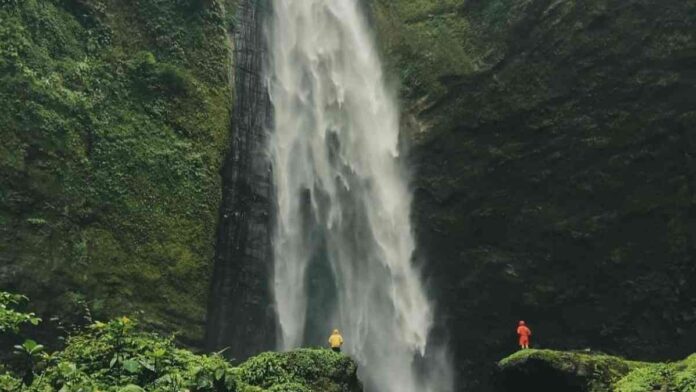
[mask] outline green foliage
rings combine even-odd
[[[648,366],[637,369],[618,382],[616,388],[617,392],[642,392],[646,391],[661,390],[653,387],[658,386],[666,383],[670,375],[669,366],[661,364],[659,365]],[[671,391],[674,389],[668,389]]]
[[[97,322],[88,326],[81,332],[68,338],[64,349],[49,355],[43,352],[43,347],[30,339],[16,349],[20,354],[31,361],[30,371],[22,377],[27,386],[22,387],[22,381],[11,373],[0,373],[0,390],[33,392],[56,391],[106,391],[110,392],[167,391],[224,392],[324,392],[335,391],[356,392],[360,390],[356,377],[356,366],[349,358],[328,350],[302,350],[286,353],[264,353],[235,368],[219,354],[199,355],[175,346],[173,337],[162,337],[153,333],[139,332],[135,322],[125,316],[107,323]],[[36,365],[40,359],[42,363],[40,368]]]
[[[26,324],[37,325],[42,321],[33,313],[19,311],[15,309],[19,304],[27,300],[26,296],[0,291],[0,337],[5,334],[18,334],[22,326]],[[14,345],[14,354],[20,357],[20,364],[16,367],[22,374],[24,383],[30,383],[34,376],[36,367],[40,360],[45,357],[44,346],[31,339],[27,339],[21,344]],[[0,366],[0,390],[11,390],[19,381],[11,376],[2,373],[2,366]]]
[[[198,355],[175,346],[173,337],[162,337],[157,334],[138,331],[137,323],[125,316],[106,323],[96,321],[68,338],[62,350],[49,354],[45,352],[45,347],[30,339],[14,348],[22,362],[21,366],[11,366],[16,373],[8,372],[0,361],[0,391],[19,391],[34,392],[57,391],[98,391],[121,392],[156,391],[237,392],[356,392],[361,390],[356,374],[356,364],[346,356],[323,349],[303,349],[286,353],[267,352],[250,359],[235,369],[220,354]],[[32,313],[22,313],[9,308],[27,298],[23,296],[0,292],[2,303],[0,318],[4,327],[0,332],[17,332],[21,324],[40,322]]]
[[[684,361],[666,364],[650,364],[635,370],[630,373],[616,384],[615,392],[638,392],[660,390],[666,390],[676,392],[691,392],[696,391],[696,355],[692,355]]]
[[[15,353],[24,356],[33,361],[41,355],[44,351],[45,347],[42,345],[31,339],[27,339],[20,345],[14,345]]]
[[[112,0],[11,1],[0,2],[0,166],[0,251],[17,275],[8,276],[35,299],[39,314],[70,313],[74,296],[86,298],[97,319],[142,312],[144,324],[170,331],[182,330],[182,338],[191,343],[201,338],[220,195],[219,173],[229,134],[232,102],[230,49],[225,26],[228,11],[234,12],[234,1],[226,0],[224,8],[218,0],[144,0],[134,4]],[[0,277],[0,286],[11,283],[4,278]]]
[[[469,75],[486,67],[487,58],[498,49],[499,43],[494,40],[482,40],[482,36],[490,27],[490,23],[482,23],[481,19],[475,17],[475,10],[467,6],[467,2],[460,0],[377,0],[371,3],[383,51],[386,55],[387,66],[399,72],[399,84],[404,88],[403,94],[408,98],[417,99],[426,96],[432,100],[436,100],[446,93],[448,85],[447,79]],[[496,4],[500,1],[490,1]]]
[[[44,352],[45,348],[44,346],[31,339],[26,339],[23,344],[14,346],[14,353],[22,358],[24,371],[23,372],[23,380],[25,384],[29,384],[33,381],[36,374],[36,368],[40,361],[46,358],[47,354]]]
[[[220,355],[200,356],[174,346],[172,338],[162,338],[155,334],[136,332],[134,322],[125,317],[108,323],[95,323],[82,333],[69,338],[65,349],[51,355],[48,360],[49,365],[45,371],[30,387],[29,391],[60,390],[72,391],[74,390],[133,391],[143,388],[147,390],[181,390],[188,389],[200,391],[235,391],[236,381],[231,367]]]
[[[24,296],[0,291],[0,333],[10,332],[17,333],[23,324],[39,325],[37,324],[42,320],[33,313],[29,313],[18,311],[13,308],[28,298]]]
[[[630,361],[614,356],[577,352],[566,352],[547,350],[522,350],[500,361],[499,366],[502,370],[518,367],[524,367],[528,360],[541,361],[552,369],[569,377],[575,377],[583,382],[586,390],[590,392],[601,392],[610,390],[618,392],[648,392],[653,391],[692,392],[696,390],[696,354],[680,362],[668,363],[650,363]]]
[[[357,370],[354,363],[347,357],[329,350],[319,349],[302,349],[282,354],[270,352],[261,354],[249,360],[240,366],[241,372],[241,380],[248,384],[269,388],[273,385],[288,384],[301,382],[318,383],[322,378],[335,379],[350,379]]]
[[[268,389],[268,392],[311,392],[311,390],[305,386],[301,384],[297,383],[286,383],[284,384],[275,385]]]
[[[19,379],[9,374],[0,374],[0,391],[20,391],[22,387],[22,381]]]

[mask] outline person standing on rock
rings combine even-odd
[[[517,329],[517,333],[519,337],[519,341],[520,349],[529,349],[529,345],[530,337],[532,334],[531,330],[527,327],[525,321],[519,321]]]
[[[329,338],[328,342],[332,351],[339,353],[341,352],[341,347],[343,343],[343,339],[341,335],[340,334],[338,329],[334,329],[332,334]]]

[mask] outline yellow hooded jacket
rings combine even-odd
[[[338,330],[334,330],[328,341],[331,348],[340,348],[343,343],[343,339]]]

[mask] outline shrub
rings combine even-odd
[[[133,386],[138,386],[148,390],[173,390],[188,389],[203,392],[236,391],[236,382],[233,369],[227,361],[218,355],[196,355],[189,351],[175,347],[172,337],[165,338],[153,333],[135,332],[135,322],[123,316],[122,318],[106,323],[98,322],[88,327],[83,333],[70,337],[64,350],[53,355],[50,359],[50,365],[42,377],[31,386],[31,390],[40,391],[52,388],[58,390],[100,389],[105,391],[122,390],[133,390]]]
[[[5,292],[0,292],[0,333],[9,332],[17,333],[22,325],[27,323],[36,325],[40,322],[40,318],[36,317],[35,313],[26,313],[15,310],[15,308],[28,298],[22,295],[13,294]]]
[[[122,317],[106,323],[94,322],[66,339],[64,349],[51,354],[46,353],[43,346],[31,340],[16,346],[16,351],[25,364],[19,372],[22,376],[6,371],[0,366],[0,391],[18,391],[35,392],[56,391],[153,392],[176,391],[207,392],[299,392],[347,390],[340,385],[346,384],[352,392],[358,384],[356,376],[356,365],[346,356],[323,349],[302,349],[286,353],[264,353],[247,361],[239,367],[234,367],[219,354],[201,355],[176,347],[173,336],[164,337],[157,334],[139,331],[136,322],[127,317]],[[3,302],[1,317],[5,330],[15,331],[24,322],[37,323],[38,319],[31,313],[21,313],[7,307],[25,299],[25,297],[0,292],[0,298]]]

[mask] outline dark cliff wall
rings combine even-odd
[[[56,314],[68,322],[88,305],[99,319],[126,314],[134,315],[149,327],[183,333],[179,337],[193,344],[202,340],[221,190],[219,174],[229,139],[232,93],[230,85],[231,54],[226,32],[233,19],[233,1],[189,0],[26,0],[0,2],[0,235],[0,288],[19,291],[29,295],[46,322]]]
[[[223,199],[221,208],[214,270],[207,325],[207,347],[212,350],[228,347],[226,354],[237,359],[242,359],[264,350],[273,348],[275,340],[275,321],[270,280],[272,265],[271,230],[273,217],[271,212],[272,194],[270,163],[267,152],[266,139],[270,113],[270,105],[263,75],[265,60],[264,16],[267,11],[263,1],[249,0],[240,0],[238,5],[237,22],[233,34],[235,61],[234,73],[236,98],[234,110],[234,121],[231,147],[223,172]]]
[[[686,356],[696,343],[696,154],[696,1],[586,0],[398,1],[374,0],[371,8],[388,65],[402,83],[412,148],[415,195],[414,218],[421,252],[429,262],[425,267],[444,322],[449,326],[462,386],[479,391],[494,359],[515,349],[515,322],[526,318],[535,333],[533,343],[545,347],[568,348],[592,347],[641,359],[659,360]]]

